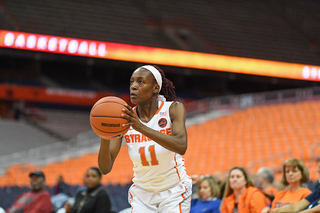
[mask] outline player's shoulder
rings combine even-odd
[[[185,108],[183,103],[178,101],[172,101],[170,107],[171,108],[183,108],[184,109]]]
[[[170,113],[177,113],[181,112],[185,113],[185,111],[186,111],[184,106],[183,103],[177,101],[173,101],[169,108]]]
[[[169,108],[169,111],[170,117],[172,121],[176,118],[180,117],[181,118],[185,118],[186,116],[186,111],[184,106],[181,102],[175,101],[173,101]]]

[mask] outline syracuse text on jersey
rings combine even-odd
[[[146,135],[140,134],[131,134],[129,135],[125,135],[124,137],[126,142],[129,143],[140,143],[149,141],[153,141],[145,136]],[[164,128],[166,129],[156,130],[159,132],[163,134],[170,135],[171,135],[171,128]],[[130,129],[131,130],[132,130],[131,126]]]

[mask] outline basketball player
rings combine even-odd
[[[182,155],[186,152],[187,146],[187,133],[185,125],[186,116],[186,112],[182,103],[176,102],[177,99],[172,82],[166,78],[163,71],[156,66],[146,65],[135,70],[132,75],[130,81],[130,94],[131,102],[138,106],[131,108],[128,104],[124,110],[123,117],[129,120],[128,126],[130,126],[129,130],[122,138],[111,141],[102,139],[98,158],[99,168],[103,174],[109,173],[120,149],[122,141],[126,142],[129,148],[129,155],[134,165],[133,168],[134,173],[133,184],[129,190],[129,202],[131,205],[132,213],[154,213],[158,212],[167,213],[186,213],[190,211],[190,207],[192,188],[192,180],[187,176]]]

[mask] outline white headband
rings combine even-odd
[[[148,70],[152,73],[155,78],[157,83],[159,86],[159,92],[161,91],[162,85],[162,77],[160,73],[154,66],[149,65],[145,65],[139,68],[144,68]]]

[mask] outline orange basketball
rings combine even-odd
[[[90,123],[93,130],[96,134],[102,138],[110,140],[119,138],[123,136],[128,130],[130,126],[123,126],[123,124],[128,123],[128,120],[121,117],[121,114],[125,114],[122,110],[125,106],[126,102],[120,98],[112,96],[108,96],[100,99],[94,105],[91,110],[90,115]]]

